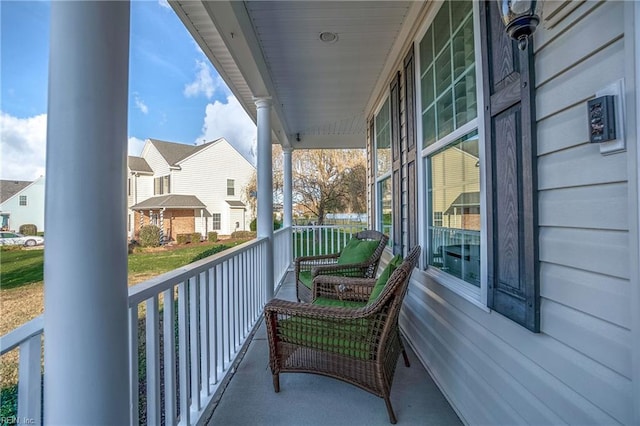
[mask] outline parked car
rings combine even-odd
[[[22,245],[30,247],[38,245],[44,244],[44,238],[39,236],[28,236],[12,232],[0,232],[0,245]]]

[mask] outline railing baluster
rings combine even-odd
[[[209,315],[209,309],[207,305],[208,301],[208,289],[207,280],[208,276],[206,271],[200,273],[199,278],[199,302],[200,306],[199,313],[199,335],[201,340],[200,345],[200,378],[202,398],[206,398],[211,393],[209,383],[209,355],[208,351],[209,347],[208,341],[209,335],[209,323],[208,319]]]
[[[41,424],[41,403],[42,399],[41,363],[42,348],[41,339],[41,333],[31,337],[19,345],[19,365],[18,406],[17,419],[27,419],[34,424]]]
[[[139,382],[138,359],[139,350],[138,349],[138,305],[129,306],[129,341],[130,345],[129,362],[130,391],[131,395],[130,415],[131,425],[138,425],[139,421],[139,413],[138,409],[139,405]]]
[[[175,372],[176,364],[175,332],[174,331],[175,317],[174,294],[174,287],[171,287],[163,292],[163,340],[164,366],[163,370],[164,376],[164,403],[165,425],[170,426],[175,425],[177,420],[176,405],[176,376]]]
[[[192,411],[197,412],[201,409],[200,390],[200,363],[199,359],[200,351],[200,342],[198,334],[198,288],[197,277],[191,277],[189,280],[189,333],[190,359],[191,401],[191,407]]]
[[[159,357],[159,336],[158,299],[155,295],[146,301],[145,341],[146,353],[146,393],[147,415],[147,424],[160,424],[160,380]]]
[[[178,286],[178,309],[179,325],[179,367],[180,375],[179,379],[180,401],[179,409],[180,415],[180,425],[190,425],[189,383],[188,356],[189,358],[188,341],[188,322],[187,311],[188,307],[187,294],[187,282],[183,281]]]
[[[217,266],[214,266],[208,270],[209,276],[208,284],[209,288],[209,306],[210,312],[209,317],[210,321],[209,330],[209,336],[210,368],[209,366],[210,375],[209,380],[210,384],[217,384],[218,380],[217,365],[217,349],[218,347],[217,342],[218,338],[217,327],[218,322],[217,317],[216,273]]]

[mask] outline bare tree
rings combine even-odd
[[[338,212],[354,212],[361,213],[366,211],[366,157],[363,150],[294,150],[292,156],[293,182],[293,201],[318,218],[318,223],[323,224],[327,213]],[[281,202],[283,197],[283,173],[282,150],[278,144],[273,150],[273,162],[274,202]],[[257,200],[257,188],[255,172],[245,190],[245,198],[255,215]]]

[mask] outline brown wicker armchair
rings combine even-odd
[[[385,400],[390,422],[396,424],[396,419],[390,400],[390,391],[398,358],[402,352],[407,368],[409,362],[401,340],[398,324],[398,316],[411,274],[418,260],[421,247],[414,247],[403,262],[390,276],[381,294],[373,301],[360,307],[351,308],[324,306],[273,299],[265,307],[265,318],[269,343],[270,364],[275,392],[279,392],[279,374],[294,372],[319,374],[335,378],[359,387]],[[376,279],[370,279],[318,276],[315,281],[316,288],[350,289],[354,301],[358,296],[364,301]],[[330,296],[327,291],[322,297]]]
[[[306,302],[312,302],[312,289],[311,284],[314,278],[319,275],[334,275],[356,277],[370,278],[374,277],[382,254],[388,241],[388,236],[380,232],[373,230],[366,230],[357,233],[353,237],[362,240],[378,240],[379,244],[369,259],[365,262],[354,264],[339,264],[338,261],[341,253],[337,253],[325,255],[299,257],[295,259],[296,289],[296,296],[299,301]]]

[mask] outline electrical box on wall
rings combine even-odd
[[[616,139],[616,130],[614,96],[610,95],[606,95],[593,99],[588,102],[589,121],[589,135],[591,143],[598,143],[610,141]]]
[[[596,92],[596,98],[589,100],[587,106],[589,138],[590,142],[599,144],[601,154],[606,155],[621,152],[626,150],[624,130],[624,84],[623,80],[619,80]]]

